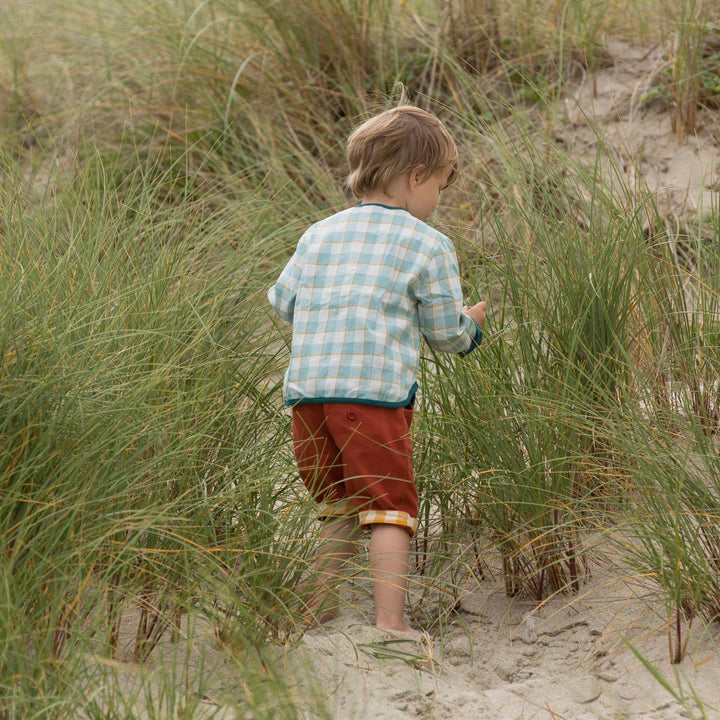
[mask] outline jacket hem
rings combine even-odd
[[[406,407],[413,404],[418,388],[418,384],[416,381],[413,385],[409,394],[404,400],[396,401],[386,401],[378,399],[374,399],[358,397],[339,397],[341,396],[322,397],[285,398],[284,403],[286,406],[291,407],[301,404],[342,403],[346,403],[378,406],[382,407],[397,408]]]

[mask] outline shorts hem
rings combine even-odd
[[[391,510],[368,510],[358,512],[359,521],[361,526],[365,526],[377,524],[387,524],[396,525],[405,528],[412,537],[415,533],[417,528],[417,518],[412,517],[409,513],[403,511]]]
[[[319,518],[322,519],[336,517],[357,516],[357,508],[353,503],[348,500],[340,500],[338,501],[321,503],[319,514]]]

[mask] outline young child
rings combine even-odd
[[[347,149],[350,172],[348,186],[359,203],[315,224],[303,234],[295,252],[267,296],[279,316],[292,324],[292,351],[284,382],[284,403],[292,407],[294,449],[301,478],[321,508],[321,542],[315,564],[315,588],[307,608],[313,621],[324,622],[336,614],[331,602],[340,569],[356,552],[360,527],[370,527],[369,558],[377,627],[397,633],[413,633],[403,619],[409,567],[409,542],[417,527],[418,495],[414,484],[410,433],[422,336],[436,350],[465,355],[481,342],[487,303],[463,306],[456,254],[449,239],[423,222],[436,208],[441,191],[458,177],[458,152],[454,141],[437,117],[413,106],[398,106],[367,120],[349,136]]]

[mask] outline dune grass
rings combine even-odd
[[[667,16],[654,4],[525,3],[346,0],[148,3],[9,3],[0,39],[0,297],[0,412],[2,503],[0,522],[0,717],[133,716],[139,706],[175,717],[221,716],[225,708],[250,708],[256,717],[302,717],[306,707],[325,713],[319,689],[302,698],[266,648],[292,632],[313,545],[314,509],[297,483],[279,389],[288,351],[289,330],[272,319],[264,295],[308,223],[345,204],[343,138],[359,119],[404,97],[441,113],[463,147],[463,181],[444,196],[435,223],[457,243],[468,299],[492,302],[483,348],[469,360],[425,356],[415,434],[421,506],[411,604],[420,613],[429,587],[453,604],[489,559],[500,558],[506,592],[542,600],[552,593],[577,592],[595,552],[587,533],[606,533],[627,573],[653,579],[669,620],[671,659],[680,661],[693,616],[713,621],[718,615],[717,459],[718,399],[718,206],[671,224],[648,195],[640,198],[599,137],[597,157],[582,157],[554,141],[558,99],[578,68],[590,73],[601,62],[607,34],[620,27],[663,37]],[[227,697],[189,672],[201,625],[232,662],[245,694]],[[165,673],[128,691],[119,680],[118,661],[149,665],[171,652]],[[690,58],[702,41],[684,25]],[[694,82],[689,60],[674,82]],[[692,3],[676,4],[682,21]],[[87,657],[104,658],[93,671]]]

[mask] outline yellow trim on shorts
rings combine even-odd
[[[357,508],[353,503],[348,500],[339,500],[341,501],[329,502],[325,502],[320,505],[319,518],[339,517],[357,515]]]
[[[388,524],[397,525],[409,529],[414,536],[417,529],[417,520],[404,511],[388,510],[374,510],[358,511],[357,507],[349,500],[344,500],[331,503],[327,502],[323,503],[318,516],[322,519],[334,517],[357,516],[361,527],[376,524]]]
[[[417,519],[410,516],[407,512],[394,510],[367,510],[358,512],[359,521],[361,526],[377,524],[388,524],[397,525],[409,529],[414,535],[417,528]]]

